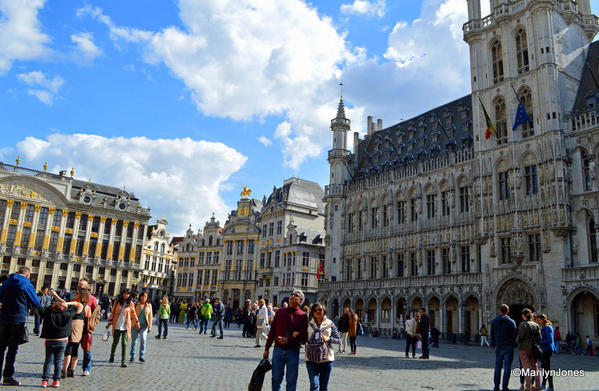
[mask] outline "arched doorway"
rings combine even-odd
[[[465,332],[467,341],[473,342],[477,341],[478,332],[479,328],[479,304],[478,300],[474,296],[469,296],[465,303]]]
[[[382,300],[381,309],[381,323],[391,323],[391,309],[392,305],[391,304],[391,300],[387,297],[386,297]]]
[[[359,319],[362,319],[362,317],[364,314],[364,303],[362,299],[361,298],[357,298],[355,304],[355,312],[358,316]]]
[[[534,293],[528,285],[522,281],[514,278],[504,283],[500,288],[497,295],[497,302],[496,307],[498,307],[502,304],[506,304],[510,307],[509,316],[514,319],[517,325],[522,321],[521,312],[523,308],[530,308],[534,313],[536,302]]]
[[[449,340],[453,339],[453,334],[457,334],[459,331],[459,314],[458,310],[459,302],[455,296],[450,296],[446,301],[445,305],[446,309],[446,333]]]
[[[377,301],[375,298],[371,298],[368,303],[367,319],[367,323],[372,326],[376,325],[377,309]]]
[[[582,290],[572,299],[571,306],[572,329],[579,334],[583,342],[587,335],[593,338],[599,338],[599,300],[593,293],[586,290]]]
[[[329,314],[331,319],[336,319],[340,316],[339,311],[339,301],[337,298],[333,298],[329,301],[331,301],[331,304],[329,310]]]
[[[428,312],[427,310],[430,320],[430,328],[436,327],[438,330],[440,327],[440,300],[436,297],[432,297],[429,299],[428,306]]]
[[[407,308],[406,299],[402,297],[398,297],[396,303],[396,320],[398,323],[400,330],[402,326],[404,326],[406,318],[406,314],[405,312]]]
[[[414,297],[411,304],[411,309],[413,313],[418,312],[422,307],[423,309],[423,302],[421,298],[419,297]]]
[[[348,298],[346,298],[343,302],[343,309],[348,308],[352,308],[351,304],[351,300]]]
[[[251,293],[251,291],[250,290],[246,290],[245,293],[245,298],[246,302],[248,300],[252,300]]]
[[[225,305],[228,305],[229,303],[229,292],[226,288],[223,292],[223,300],[222,300]]]
[[[235,309],[240,308],[240,290],[238,289],[233,289],[233,307],[231,308]]]

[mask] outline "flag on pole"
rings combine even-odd
[[[487,126],[487,128],[485,134],[485,139],[489,139],[492,134],[495,133],[495,128],[482,102],[479,97],[479,100],[483,109]]]
[[[317,280],[320,281],[321,277],[324,273],[323,266],[323,261],[321,258],[319,261],[319,264],[317,272]]]
[[[511,84],[512,89],[518,100],[518,105],[514,124],[512,130],[514,130],[520,125],[525,123],[530,120],[530,119],[526,111],[522,102],[521,101],[512,85]]]

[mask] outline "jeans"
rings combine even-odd
[[[50,372],[53,364],[54,364],[53,380],[60,380],[60,376],[63,363],[64,353],[67,344],[66,340],[55,341],[47,340],[45,343],[45,363],[44,361],[42,380],[48,380],[50,376]]]
[[[90,349],[88,352],[83,351],[83,371],[91,372],[92,364],[92,355],[91,346]]]
[[[514,356],[514,347],[507,345],[500,345],[495,347],[495,354],[496,358],[495,362],[494,379],[494,388],[498,390],[500,386],[501,375],[501,371],[503,367],[502,389],[505,390],[508,388],[509,381],[513,358]]]
[[[34,324],[33,333],[37,335],[40,333],[40,327],[42,322],[42,318],[41,317],[37,312],[34,316]]]
[[[406,349],[405,353],[407,357],[409,354],[410,346],[412,351],[412,356],[415,357],[415,353],[417,340],[417,337],[407,334],[406,339]]]
[[[18,349],[18,342],[22,338],[24,323],[0,323],[0,369],[1,369],[5,358],[4,369],[2,374],[4,378],[10,378],[15,374],[14,365]],[[4,356],[6,351],[6,357]]]
[[[126,358],[126,354],[128,341],[128,337],[127,330],[114,330],[113,341],[111,348],[110,358],[113,359],[115,354],[119,339],[121,339],[121,362],[124,363]]]
[[[488,347],[489,346],[489,342],[488,341],[487,336],[481,336],[481,347],[483,347],[485,343]]]
[[[131,346],[130,351],[130,357],[132,361],[136,355],[138,336],[140,340],[140,348],[139,357],[144,358],[146,344],[146,340],[148,331],[147,325],[139,330],[138,331],[137,327],[133,327],[131,332],[132,336]]]
[[[296,391],[296,386],[298,374],[299,356],[299,349],[288,349],[274,348],[272,359],[272,391],[281,391],[281,386],[285,372],[286,386],[286,391]],[[285,366],[286,368],[286,374],[285,371]]]
[[[159,338],[162,334],[165,338],[168,334],[168,325],[169,319],[165,319],[167,318],[163,319],[159,319],[158,330],[158,336]],[[162,332],[164,328],[164,333],[162,333]]]
[[[220,336],[222,339],[223,335],[223,318],[221,317],[216,317],[213,319],[212,326],[212,335],[215,335],[217,325],[218,325],[220,333]]]
[[[340,332],[340,344],[339,349],[340,353],[341,351],[345,352],[347,345],[347,338],[348,332]]]
[[[330,377],[331,372],[333,367],[333,362],[332,361],[328,362],[317,363],[313,362],[306,362],[306,366],[309,378],[310,384],[310,391],[328,391],[328,385]]]
[[[200,321],[200,333],[204,332],[202,333],[206,334],[207,332],[207,331],[209,319],[203,318]]]
[[[552,351],[543,351],[543,354],[541,360],[541,368],[549,372],[550,368],[552,354]],[[545,375],[544,375],[542,383],[544,384],[548,383],[549,387],[553,389],[554,384],[553,383],[553,378],[554,377],[549,374]]]

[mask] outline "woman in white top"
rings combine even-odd
[[[330,345],[333,343],[340,344],[340,338],[339,333],[334,323],[326,317],[326,308],[321,303],[316,303],[311,306],[309,317],[309,321],[307,333],[308,337],[306,345],[306,365],[309,378],[311,391],[327,391],[334,360],[334,348]],[[313,346],[318,346],[320,340],[324,344],[327,355],[315,360],[310,351]]]
[[[268,310],[264,299],[261,299],[258,301],[259,307],[256,318],[256,343],[255,347],[260,347],[261,338],[264,337],[265,341],[268,337],[264,332],[269,323],[268,314]]]

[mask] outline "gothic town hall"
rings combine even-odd
[[[590,0],[491,0],[491,14],[482,18],[480,0],[468,0],[468,20],[463,26],[464,39],[470,48],[471,94],[389,127],[369,118],[367,133],[363,140],[354,132],[352,153],[346,144],[351,121],[346,117],[342,98],[331,126],[334,147],[329,151],[330,183],[326,188],[326,280],[319,285],[319,299],[327,304],[332,319],[347,305],[355,309],[367,327],[387,335],[400,328],[408,313],[425,306],[435,327],[447,338],[465,342],[477,340],[481,325],[489,325],[500,303],[507,303],[515,315],[525,306],[546,314],[563,332],[576,331],[599,342],[599,265],[598,261],[599,195],[599,42],[591,43],[599,29],[598,17],[591,13]],[[529,119],[512,130],[520,101]],[[495,130],[488,139],[483,104]]]

